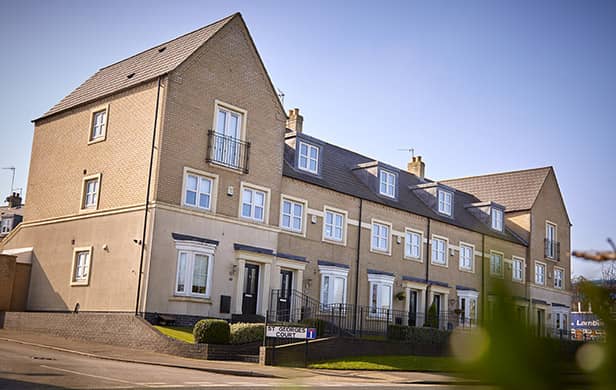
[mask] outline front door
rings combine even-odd
[[[281,270],[280,275],[281,280],[280,289],[277,306],[278,321],[289,321],[290,319],[291,302],[292,280],[293,275],[292,271],[288,270]]]
[[[417,291],[413,290],[410,290],[409,295],[409,317],[408,326],[417,326]]]
[[[440,326],[441,303],[441,296],[437,294],[435,294],[434,297],[434,302],[433,300],[436,310],[436,327],[439,328]]]
[[[258,293],[259,266],[252,264],[245,264],[244,288],[243,293],[242,310],[242,314],[256,314]]]

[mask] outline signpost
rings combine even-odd
[[[307,365],[308,355],[308,341],[317,338],[317,329],[315,328],[300,327],[288,326],[266,326],[265,338],[270,338],[301,339],[305,340],[305,347],[304,354],[305,366]],[[273,351],[275,351],[275,345]]]

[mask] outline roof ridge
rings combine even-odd
[[[523,169],[516,170],[491,173],[467,176],[437,180],[441,182],[470,179],[484,177],[496,176],[500,176],[510,174],[535,171],[553,169],[553,166],[542,166],[544,167],[539,167]]]
[[[123,62],[161,46],[166,45],[172,42],[213,26],[219,23],[224,22],[221,26],[223,26],[234,17],[238,15],[241,15],[240,12],[235,12],[235,13],[224,18],[220,19],[205,26],[196,29],[186,33],[164,42],[158,44],[141,51],[130,56],[103,67],[99,68],[99,71],[106,69]]]

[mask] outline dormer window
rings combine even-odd
[[[299,169],[315,174],[318,174],[319,164],[319,147],[310,144],[303,141],[299,141],[299,153],[298,160],[297,164]]]
[[[491,210],[491,225],[492,229],[503,232],[503,212],[501,209],[492,207]]]
[[[380,194],[393,198],[395,198],[396,192],[395,193],[396,183],[396,175],[393,173],[386,170],[381,169],[379,172],[379,180],[380,184],[379,189]]]
[[[439,189],[438,192],[438,212],[446,215],[451,216],[452,214],[453,197],[453,193],[445,190]]]

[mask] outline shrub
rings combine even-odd
[[[264,324],[260,323],[235,323],[230,325],[230,344],[243,344],[255,342],[263,340],[264,334]]]
[[[398,325],[389,325],[387,331],[387,339],[408,342],[416,344],[437,344],[441,345],[447,343],[449,338],[450,332],[445,330],[430,328],[413,327]]]
[[[221,344],[228,344],[230,337],[230,328],[228,323],[224,320],[212,319],[204,319],[196,323],[193,330],[194,339],[196,343]]]
[[[433,302],[430,306],[427,315],[426,320],[424,325],[425,327],[438,328],[438,315],[435,303]]]

